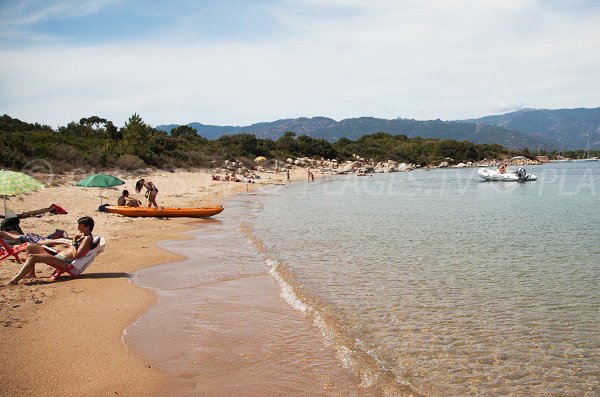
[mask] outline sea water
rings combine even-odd
[[[161,246],[184,255],[188,259],[135,272],[134,282],[157,291],[157,305],[127,330],[123,339],[169,375],[170,396],[190,395],[407,396],[600,396],[600,163],[560,163],[526,168],[539,180],[523,183],[481,182],[474,169],[439,169],[364,176],[338,176],[272,187],[234,197],[223,204],[227,210],[213,219],[196,223],[190,240],[163,242]]]
[[[600,390],[600,162],[551,164],[527,167],[527,171],[538,175],[538,181],[523,183],[482,182],[474,169],[437,169],[359,177],[352,175],[324,179],[314,183],[304,182],[271,191],[260,199],[262,209],[246,220],[242,228],[260,250],[274,277],[280,282],[283,297],[297,309],[312,317],[331,349],[335,349],[347,368],[362,378],[364,384],[398,396],[395,387],[400,384],[423,396],[599,396]],[[240,197],[228,205],[257,205]]]

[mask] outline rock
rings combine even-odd
[[[466,166],[466,164],[461,162],[454,166],[456,168],[465,168]]]
[[[438,166],[438,168],[448,168],[449,165],[447,161],[445,161],[441,163]]]
[[[353,171],[354,170],[353,163],[345,163],[337,167],[337,172],[340,173],[348,173]]]

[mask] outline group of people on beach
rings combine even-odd
[[[212,174],[210,178],[214,181],[239,182],[238,183],[244,182],[242,183],[255,183],[253,177],[243,176],[243,179],[239,179],[237,175],[234,172],[230,175],[227,173],[223,176]]]
[[[41,263],[49,265],[57,269],[67,271],[72,263],[77,259],[84,257],[92,249],[93,239],[92,232],[94,228],[94,219],[88,216],[85,216],[78,219],[78,233],[74,235],[71,239],[66,238],[46,239],[38,240],[27,245],[25,250],[27,258],[21,269],[15,277],[9,281],[6,285],[16,285],[22,279],[26,277],[35,278],[35,265]],[[24,241],[21,236],[11,233],[3,232],[2,237],[13,239],[13,241]]]
[[[16,245],[28,243],[25,249],[27,259],[16,276],[5,285],[16,285],[24,277],[35,278],[35,265],[41,263],[49,265],[60,270],[67,270],[74,261],[87,255],[93,247],[94,241],[92,234],[94,227],[94,219],[88,216],[79,218],[77,227],[78,231],[71,239],[67,238],[65,232],[58,229],[45,238],[35,233],[17,233],[1,231],[0,238],[8,244]],[[145,196],[148,200],[148,207],[152,206],[157,207],[156,198],[158,190],[154,183],[141,178],[135,185],[135,189],[138,194],[146,188]],[[130,198],[128,190],[124,190],[116,203],[120,206],[138,207],[142,205],[141,200]]]
[[[147,189],[146,190],[145,196],[148,200],[148,207],[153,206],[157,208],[156,197],[158,193],[158,188],[150,181],[146,181],[145,179],[141,179],[136,182],[135,189],[136,193],[140,193],[143,188]],[[123,206],[138,207],[142,205],[141,201],[137,199],[129,197],[129,190],[123,190],[122,195],[118,198],[117,203],[118,206]]]

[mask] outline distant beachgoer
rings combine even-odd
[[[78,227],[79,233],[73,236],[72,242],[66,243],[66,247],[57,252],[55,255],[50,254],[42,245],[36,244],[29,244],[26,249],[27,257],[26,261],[17,275],[6,284],[8,285],[16,285],[23,278],[27,275],[35,277],[35,265],[38,263],[44,263],[59,269],[67,269],[72,262],[76,259],[84,256],[90,251],[93,240],[92,232],[94,227],[94,220],[90,217],[83,217],[78,220]],[[57,243],[58,244],[64,244],[64,241]]]
[[[504,174],[506,172],[506,168],[508,164],[506,162],[502,164],[501,164],[499,168],[498,169],[498,173],[500,174]]]
[[[287,181],[290,181],[290,173],[289,168],[286,172],[286,175]]]
[[[137,200],[138,199],[129,198],[129,194],[128,190],[122,190],[122,195],[118,198],[117,203],[118,206],[123,206],[138,207],[142,204],[141,201]]]
[[[154,207],[159,208],[156,202],[156,198],[158,191],[157,187],[150,181],[146,181],[145,179],[141,179],[136,182],[135,190],[139,194],[144,186],[146,189],[145,197],[148,198],[148,207],[154,205]]]
[[[307,170],[308,175],[307,176],[308,179],[306,180],[314,182],[315,178],[314,180],[314,174],[309,170],[311,169]]]

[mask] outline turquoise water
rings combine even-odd
[[[298,309],[310,314],[343,363],[362,378],[364,384],[394,390],[394,384],[406,385],[423,396],[596,396],[600,393],[600,162],[553,164],[526,168],[540,178],[524,184],[480,182],[474,169],[415,171],[409,173],[377,174],[370,177],[347,176],[279,188],[261,198],[262,210],[254,211],[245,228],[273,267],[272,274],[282,283],[284,297]],[[235,198],[230,205],[244,206],[257,204]]]

